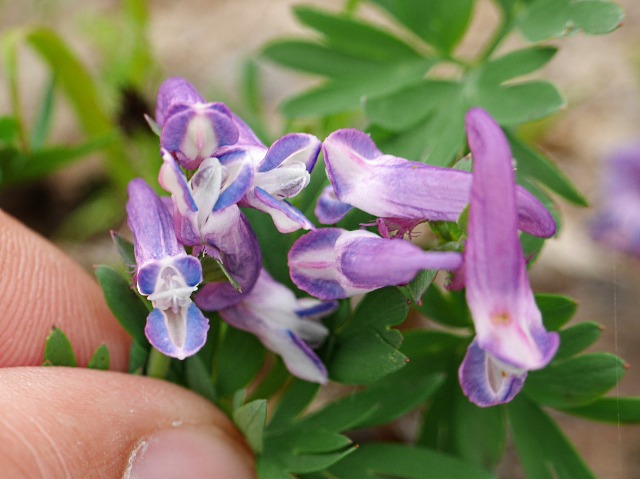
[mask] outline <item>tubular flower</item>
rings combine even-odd
[[[462,260],[461,254],[451,252],[426,252],[409,242],[383,238],[365,230],[351,231],[335,228],[325,228],[313,231],[298,239],[289,251],[288,260],[291,278],[298,287],[315,297],[325,300],[339,299],[367,292],[387,286],[408,284],[421,270],[454,270],[460,267]]]
[[[193,247],[195,256],[202,252],[220,262],[239,285],[242,292],[247,292],[253,287],[258,276],[262,261],[257,239],[248,222],[236,204],[244,195],[251,184],[253,173],[252,167],[241,158],[231,161],[228,156],[224,164],[214,157],[204,159],[192,178],[188,181],[171,153],[163,151],[163,163],[159,176],[159,181],[162,187],[171,194],[173,205],[173,216],[175,231],[180,242],[184,245]],[[202,309],[218,309],[240,300],[240,295],[231,283],[226,282],[207,283],[201,290],[198,296]]]
[[[194,354],[205,344],[209,324],[207,320],[191,300],[191,296],[196,290],[202,279],[201,263],[194,257],[187,254],[175,235],[170,213],[161,200],[142,179],[137,179],[130,182],[128,189],[129,198],[127,203],[128,225],[133,234],[136,265],[134,277],[138,291],[152,302],[154,308],[148,316],[145,332],[150,343],[163,354],[181,359]]]
[[[326,327],[316,320],[333,312],[337,307],[337,303],[316,300],[311,298],[299,299],[285,286],[277,282],[263,269],[256,284],[250,293],[244,296],[237,304],[219,311],[221,318],[231,326],[255,334],[266,348],[280,355],[290,372],[294,375],[305,380],[323,384],[327,382],[327,369],[312,349],[322,345],[328,334]]]
[[[545,331],[527,276],[525,260],[518,235],[518,216],[515,181],[508,143],[501,129],[484,110],[476,108],[467,112],[466,123],[468,141],[473,158],[473,177],[467,239],[464,256],[464,272],[467,302],[472,314],[477,336],[469,348],[459,371],[462,389],[472,402],[483,407],[509,402],[521,389],[528,371],[542,368],[547,365],[557,350],[559,339],[558,334]]]
[[[321,142],[313,135],[298,133],[288,134],[275,141],[270,148],[264,146],[249,127],[234,114],[233,119],[239,133],[238,144],[220,149],[218,155],[223,162],[230,158],[240,157],[252,164],[254,169],[253,182],[241,202],[241,206],[248,206],[269,214],[280,232],[287,233],[303,229],[309,230],[314,228],[313,224],[297,209],[285,200],[294,197],[309,184],[310,174],[314,167],[321,147]]]
[[[164,81],[159,90],[156,102],[155,121],[161,129],[160,140],[161,147],[175,155],[180,165],[187,169],[192,170],[196,169],[204,159],[213,156],[219,147],[236,143],[240,134],[232,119],[232,113],[223,103],[207,103],[189,82],[182,78],[174,77]]]
[[[608,161],[606,165],[603,187],[603,202],[591,225],[591,234],[594,239],[615,249],[640,258],[640,144],[616,152]]]
[[[456,221],[469,202],[472,178],[470,173],[453,169],[436,167],[381,153],[369,136],[358,130],[347,129],[334,132],[322,143],[327,172],[337,200],[383,219],[384,223],[404,225],[426,221]],[[521,230],[534,236],[549,237],[555,234],[555,223],[551,215],[537,199],[523,188],[516,187],[516,195],[518,218],[518,226]],[[333,203],[326,202],[317,206],[316,214],[322,224],[334,224],[341,216],[334,214],[338,207]],[[349,210],[345,206],[343,214]]]

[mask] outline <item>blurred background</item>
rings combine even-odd
[[[258,102],[265,136],[272,138],[286,126],[277,108],[280,101],[313,81],[264,61],[248,63],[269,40],[303,33],[291,14],[292,0],[190,0],[182,3],[166,0],[130,1],[34,0],[0,1],[0,30],[3,34],[2,57],[4,72],[0,86],[0,117],[12,113],[12,71],[20,92],[20,107],[27,125],[48,125],[33,130],[42,138],[31,138],[32,156],[43,155],[59,168],[28,169],[30,176],[22,177],[13,170],[0,179],[0,207],[56,243],[88,268],[97,263],[117,263],[116,253],[106,231],[119,226],[123,213],[113,185],[123,186],[119,168],[150,172],[160,161],[143,114],[152,114],[156,88],[167,76],[184,76],[209,100],[224,101],[241,114],[256,112],[250,78],[259,73]],[[640,395],[640,261],[591,241],[588,224],[602,201],[601,183],[604,162],[617,148],[640,142],[640,1],[618,0],[626,13],[623,26],[611,34],[593,37],[579,34],[554,42],[561,50],[540,75],[554,82],[567,99],[567,107],[557,115],[527,127],[527,133],[575,184],[591,205],[585,209],[557,201],[565,223],[558,239],[549,241],[532,271],[534,291],[567,294],[580,303],[576,321],[594,320],[604,325],[605,331],[592,350],[615,352],[628,362],[629,368],[615,395]],[[640,427],[601,425],[558,414],[557,419],[599,478],[640,478]],[[479,0],[472,26],[461,48],[472,51],[497,14],[492,2]],[[52,76],[46,62],[34,50],[67,59],[69,78]],[[27,27],[48,26],[64,44],[61,50],[50,52],[57,43],[43,30],[29,36],[32,49],[15,40]],[[72,99],[52,86],[72,85],[86,73],[95,80],[90,86],[80,80],[78,98]],[[0,122],[0,142],[21,135],[10,125]],[[343,1],[328,0],[305,2],[328,8],[341,9]],[[517,477],[508,458],[502,468],[501,477]],[[79,74],[64,52],[66,48],[84,68]],[[91,106],[92,95],[101,100],[99,107]],[[50,152],[46,145],[55,145],[62,150]],[[117,132],[107,118],[116,118]],[[5,151],[0,162],[8,162]]]

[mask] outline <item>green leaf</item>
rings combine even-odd
[[[464,124],[464,114],[468,107],[466,102],[462,83],[428,79],[390,93],[370,98],[365,101],[365,113],[374,125],[387,129],[389,133],[386,138],[371,130],[373,138],[384,153],[394,155],[439,166],[449,166],[457,154],[465,145]]]
[[[529,372],[523,391],[526,395],[540,404],[558,408],[565,408],[584,405],[599,398],[616,385],[624,375],[624,361],[615,355],[604,353],[591,353],[559,361],[555,361],[542,370]]]
[[[323,35],[330,46],[344,53],[367,59],[381,61],[395,61],[418,58],[419,54],[410,46],[403,41],[391,34],[368,23],[344,16],[334,14],[307,6],[297,6],[292,9],[298,20],[303,24],[318,31]]]
[[[537,406],[520,395],[507,406],[513,437],[519,458],[528,479],[597,479],[587,466],[571,444],[563,434],[552,419]]]
[[[319,389],[319,384],[309,382],[295,378],[288,386],[280,398],[275,412],[269,424],[269,431],[271,432],[285,428],[292,424],[307,406],[309,405],[316,395]]]
[[[506,81],[531,73],[545,66],[554,56],[557,52],[557,48],[548,46],[534,46],[510,52],[488,62],[481,67],[477,82],[480,84],[491,85],[499,85]]]
[[[106,188],[98,192],[83,203],[69,215],[67,216],[62,225],[56,233],[57,236],[64,238],[73,238],[75,241],[80,242],[106,230],[117,227],[122,221],[125,215],[125,211],[124,204],[117,190],[113,188]]]
[[[77,367],[77,362],[71,344],[66,335],[58,328],[54,327],[49,335],[47,336],[45,344],[43,364],[45,366],[56,366]]]
[[[363,68],[343,76],[338,77],[319,87],[293,97],[284,102],[281,107],[283,114],[290,118],[315,117],[360,109],[363,99],[370,97],[383,95],[396,91],[405,86],[420,80],[433,65],[435,60],[427,59],[401,61],[397,60],[392,63],[386,63],[369,68]]]
[[[557,331],[569,321],[575,315],[577,308],[577,303],[571,298],[562,295],[546,294],[535,294],[535,300],[537,305],[541,312],[545,329],[552,331]]]
[[[619,6],[612,2],[600,0],[537,0],[530,3],[520,16],[517,23],[520,30],[527,40],[534,42],[564,36],[576,30],[580,30],[592,35],[608,33],[619,26],[624,16],[624,12]]]
[[[481,468],[463,461],[453,456],[447,455],[428,449],[398,444],[371,443],[363,445],[355,452],[331,468],[331,472],[340,478],[351,479],[377,479],[383,477],[391,477],[401,479],[483,479],[496,478],[493,474]]]
[[[133,269],[135,267],[136,263],[134,248],[133,243],[123,238],[116,232],[112,232],[111,235],[113,241],[122,260],[126,267]]]
[[[624,17],[624,13],[621,7],[615,3],[609,1],[595,0],[581,0],[579,1],[574,1],[571,6],[571,18],[577,28],[581,29],[584,33],[592,35],[599,35],[608,33],[620,26]]]
[[[262,52],[262,56],[283,66],[304,72],[323,76],[334,77],[346,76],[362,69],[372,70],[377,62],[341,52],[333,48],[309,41],[299,40],[282,40],[268,44]]]
[[[255,400],[238,408],[233,411],[233,420],[235,424],[242,433],[253,451],[258,454],[262,452],[263,448],[263,438],[267,412],[267,400]]]
[[[370,0],[386,10],[405,26],[425,41],[444,53],[450,53],[462,38],[466,31],[472,15],[474,0],[458,0],[454,1],[446,0]]]
[[[264,461],[277,465],[280,471],[286,471],[296,473],[309,473],[324,470],[354,451],[355,449],[350,439],[334,432],[323,430],[310,430],[295,427],[275,434],[266,433],[264,440],[264,452],[259,462]]]
[[[515,125],[541,119],[558,111],[567,103],[553,84],[545,81],[532,81],[508,86],[480,86],[474,96],[476,106],[483,107],[499,123],[503,125]]]
[[[322,409],[307,416],[301,421],[305,428],[312,430],[322,428],[342,432],[352,429],[366,428],[388,423],[412,410],[425,401],[435,392],[442,383],[442,375],[425,372],[425,361],[417,361],[414,366],[413,361],[408,366],[390,375],[386,376],[363,391],[357,391],[330,403]],[[397,391],[409,391],[413,393],[399,395]]]
[[[583,406],[562,409],[563,412],[588,419],[616,424],[640,424],[640,397],[604,397]]]
[[[447,292],[437,286],[434,285],[426,291],[421,304],[415,304],[411,306],[429,319],[450,327],[471,327],[473,324],[470,312],[467,306],[464,291],[453,291]]]
[[[133,338],[139,345],[148,345],[144,330],[149,310],[143,301],[131,288],[131,284],[110,267],[102,265],[96,267],[95,273],[104,295],[107,304],[111,311],[122,326]]]
[[[52,74],[48,82],[42,99],[36,117],[31,133],[30,140],[30,146],[32,150],[39,150],[44,143],[50,131],[54,101],[54,91],[56,83],[56,79],[54,74]]]
[[[331,378],[339,382],[351,384],[369,384],[388,374],[401,368],[406,364],[407,358],[397,350],[402,341],[402,335],[392,327],[404,321],[408,312],[408,306],[405,298],[397,288],[385,288],[368,294],[357,308],[352,318],[334,338],[332,355],[330,357],[328,367]]]
[[[435,114],[444,109],[444,106],[456,102],[461,93],[462,85],[458,82],[428,79],[385,94],[380,94],[368,99],[365,103],[365,113],[371,122],[391,131],[401,132],[413,127],[429,116]]]
[[[503,456],[507,441],[506,434],[506,419],[504,407],[480,408],[470,402],[458,388],[454,397],[455,407],[453,414],[453,446],[457,456],[469,462],[490,470],[496,467]]]
[[[87,368],[91,369],[102,370],[108,370],[110,363],[110,354],[107,347],[104,343],[103,345],[99,346],[91,358],[88,364],[87,363]]]
[[[339,340],[336,345],[328,365],[331,380],[345,384],[369,384],[405,366],[408,359],[394,347],[387,342],[378,332],[368,329],[359,334],[350,336]]]
[[[216,258],[209,256],[205,256],[201,258],[203,281],[206,282],[211,282],[228,281],[238,292],[242,292],[240,284],[233,278],[224,265],[221,259]]]
[[[560,346],[554,358],[554,361],[567,358],[576,355],[597,341],[601,334],[603,329],[598,323],[592,322],[583,322],[560,331]]]
[[[420,304],[425,291],[431,286],[437,274],[437,270],[423,270],[408,284],[403,289],[408,295],[412,302]]]
[[[4,183],[11,184],[23,183],[35,180],[46,176],[79,159],[88,155],[104,149],[114,144],[115,138],[112,134],[93,138],[87,142],[77,146],[71,147],[51,147],[27,153],[21,153],[14,158],[7,169]]]
[[[216,361],[217,366],[216,387],[221,396],[231,396],[238,390],[247,386],[252,379],[258,374],[264,362],[265,356],[265,349],[255,336],[246,332],[233,328],[227,328],[220,344]]]
[[[2,116],[0,119],[0,144],[13,144],[17,138],[18,132],[18,127],[17,122],[15,118],[11,116]]]
[[[187,387],[193,391],[201,395],[214,403],[218,397],[212,382],[211,376],[203,360],[198,354],[185,359],[184,364],[184,370]]]

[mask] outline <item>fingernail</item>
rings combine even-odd
[[[136,447],[129,460],[129,465],[124,475],[124,479],[172,479],[176,478],[205,479],[255,479],[255,475],[253,461],[247,452],[228,435],[209,426],[183,426],[159,431],[143,441]]]

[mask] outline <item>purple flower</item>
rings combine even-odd
[[[473,175],[467,239],[464,256],[464,272],[467,302],[472,314],[477,336],[469,348],[459,371],[462,389],[472,402],[482,407],[508,402],[520,391],[528,371],[542,368],[548,364],[557,350],[559,339],[557,333],[549,333],[545,330],[528,281],[525,260],[518,235],[518,214],[515,181],[509,145],[501,129],[485,111],[475,107],[466,114],[466,126],[469,146],[473,157]]]
[[[323,151],[328,174],[337,200],[383,219],[389,223],[403,225],[428,221],[456,221],[469,202],[472,178],[470,173],[452,169],[431,166],[381,153],[367,134],[357,130],[349,129],[334,132],[323,142]],[[556,232],[555,223],[551,215],[537,199],[523,188],[516,187],[518,225],[521,230],[535,236],[550,237]],[[337,214],[338,207],[335,203],[327,201],[326,193],[316,208],[316,214],[322,224],[333,224],[342,217]],[[343,216],[349,210],[343,207]]]
[[[387,286],[408,284],[421,270],[434,269],[453,270],[461,266],[462,259],[460,254],[452,252],[426,252],[406,241],[382,238],[373,233],[363,230],[351,231],[335,228],[323,228],[309,233],[298,239],[289,251],[288,260],[291,278],[298,287],[315,297],[326,300],[340,299],[370,291]]]
[[[239,133],[232,119],[232,115],[229,109],[222,103],[207,103],[189,82],[182,78],[174,77],[166,80],[160,87],[157,97],[156,104],[155,121],[161,130],[160,139],[161,147],[175,155],[180,165],[189,170],[196,169],[204,159],[214,156],[216,150],[220,147],[236,143],[239,137]]]
[[[603,192],[602,204],[591,225],[591,234],[594,239],[615,249],[635,256],[640,257],[640,144],[616,152],[607,162],[602,188]]]
[[[263,269],[252,291],[243,297],[239,303],[219,311],[221,318],[233,327],[249,332],[257,336],[266,348],[280,355],[291,373],[305,380],[323,384],[327,382],[327,369],[312,349],[321,345],[328,335],[328,330],[317,319],[332,313],[338,307],[335,302],[325,302],[309,298],[297,299],[289,289],[277,282]]]
[[[238,292],[230,282],[208,283],[202,287],[196,299],[200,307],[207,310],[225,307],[241,299],[240,292],[250,291],[258,277],[262,261],[257,239],[248,222],[236,204],[244,195],[250,186],[253,176],[253,168],[242,158],[225,157],[224,163],[214,157],[206,158],[192,177],[188,181],[171,153],[164,151],[163,162],[159,176],[159,181],[163,188],[170,193],[173,201],[173,214],[175,231],[180,242],[184,245],[193,247],[193,254],[197,255],[203,253],[220,262],[239,285],[242,291]]]
[[[309,184],[311,172],[316,162],[321,146],[320,141],[313,135],[298,133],[288,134],[279,139],[269,148],[262,144],[249,127],[234,114],[233,120],[239,132],[238,144],[220,149],[217,153],[223,163],[229,157],[233,158],[240,157],[252,165],[254,169],[253,182],[241,202],[241,206],[248,206],[269,214],[280,232],[287,233],[302,229],[310,230],[314,228],[313,224],[297,209],[285,200],[294,197]]]
[[[137,179],[130,182],[128,189],[129,199],[127,203],[128,225],[133,234],[136,265],[134,278],[139,292],[151,301],[154,308],[148,316],[145,332],[150,343],[163,354],[181,359],[196,353],[205,343],[209,326],[208,321],[190,298],[202,280],[202,272],[200,263],[195,257],[188,255],[176,237],[170,215],[162,201],[143,180]]]

